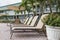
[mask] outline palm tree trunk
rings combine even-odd
[[[28,14],[28,18],[29,16],[29,12],[27,10]]]
[[[56,12],[58,12],[58,6],[57,8],[58,4],[58,0],[56,2],[57,7],[56,5]]]
[[[40,12],[39,16],[43,15],[44,11],[43,10],[43,5],[41,3],[40,8]]]
[[[50,0],[48,0],[49,7],[50,9],[50,13],[52,13],[52,9]]]
[[[49,3],[50,13],[52,13],[52,9],[50,4]]]

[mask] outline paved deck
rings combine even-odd
[[[42,32],[40,35],[36,32],[32,33],[14,33],[13,37],[14,38],[10,39],[10,34],[9,25],[8,27],[6,23],[0,23],[0,40],[47,40],[47,39]]]

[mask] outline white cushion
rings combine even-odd
[[[30,25],[30,26],[34,26],[36,21],[37,21],[38,16],[35,16],[32,21]]]
[[[24,23],[25,24],[26,24],[29,18],[27,18]]]
[[[26,29],[41,29],[37,27],[13,27],[12,30],[14,30],[19,29],[17,30]]]
[[[28,20],[27,25],[29,25],[33,17],[32,17]]]

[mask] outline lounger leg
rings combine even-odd
[[[40,34],[40,32],[41,31],[37,30],[36,31]]]
[[[10,39],[12,39],[13,34],[12,30],[11,32],[10,35],[11,33]]]
[[[44,35],[47,37],[46,32],[46,30],[43,30]]]

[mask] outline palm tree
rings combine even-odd
[[[28,6],[29,2],[28,4],[28,0],[22,0],[22,3],[20,4],[19,9],[22,7],[26,8],[22,11],[24,11],[24,15],[25,15],[25,11],[29,12],[28,13],[28,17],[29,15],[30,10],[31,12],[31,6]]]
[[[50,9],[50,13],[52,13],[52,8],[51,7],[52,1],[51,0],[47,0],[48,5]]]
[[[42,15],[44,11],[43,12],[43,8],[45,4],[46,0],[37,0],[35,1],[39,4],[40,10],[40,15]]]
[[[25,8],[25,9],[28,13],[28,15],[31,10],[34,14],[34,6],[35,0],[21,0],[24,2],[22,2]]]
[[[16,19],[18,19],[17,14],[19,14],[19,10],[14,10],[16,17]]]
[[[57,4],[56,5],[56,10],[58,13],[58,8],[60,12],[60,0],[56,0]]]
[[[20,11],[18,10],[14,10],[15,12],[15,17],[16,15],[15,19],[15,23],[19,23],[20,22],[21,23],[17,15],[17,13],[18,15]]]
[[[50,9],[50,13],[52,13],[52,6],[53,8],[56,4],[56,1],[58,0],[38,0],[36,1],[40,3],[41,14],[43,11],[43,7],[47,5],[48,5]],[[58,3],[58,2],[57,1],[57,3]]]
[[[37,2],[34,0],[27,0],[27,2],[30,6],[32,10],[30,10],[34,13],[33,17],[34,16],[36,15],[35,6],[34,4]]]
[[[54,12],[52,10],[53,5],[54,6],[57,5],[57,1],[59,0],[47,0],[48,5],[50,9],[50,13]]]

